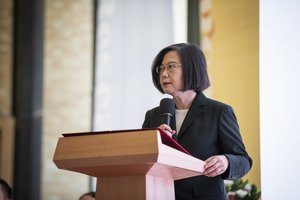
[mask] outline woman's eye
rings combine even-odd
[[[173,64],[169,64],[168,67],[170,69],[174,68],[176,66]]]

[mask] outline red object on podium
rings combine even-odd
[[[204,170],[204,166],[205,162],[194,157],[188,154],[188,152],[164,132],[157,129],[142,129],[138,130],[115,131],[63,134],[64,137],[59,138],[54,157],[54,162],[58,168],[81,173],[92,176],[97,177],[96,199],[115,200],[175,200],[174,185],[174,180],[186,178],[201,175]]]

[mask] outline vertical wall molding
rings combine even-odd
[[[44,0],[28,0],[30,1],[15,0],[14,21],[14,90],[13,113],[15,117],[16,129],[15,145],[14,186],[14,199],[21,199],[40,200],[41,145],[42,127],[42,98],[43,76],[43,49],[44,9]]]
[[[199,0],[189,0],[188,3],[188,42],[191,43],[196,44],[200,44],[200,32],[199,13]]]

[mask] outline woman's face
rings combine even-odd
[[[177,52],[175,51],[168,51],[163,58],[162,64],[160,68],[160,83],[161,87],[164,92],[173,96],[174,96],[174,93],[179,91],[183,91],[183,71],[180,58]]]

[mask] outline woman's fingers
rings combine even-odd
[[[174,135],[176,131],[171,129],[171,127],[165,124],[161,124],[158,128],[163,130],[166,131],[169,136],[172,137],[173,133]]]
[[[226,156],[222,155],[217,155],[219,156],[213,156],[209,158],[205,161],[206,163],[204,173],[204,175],[210,177],[214,177],[219,175],[225,172],[228,166],[228,160]]]

